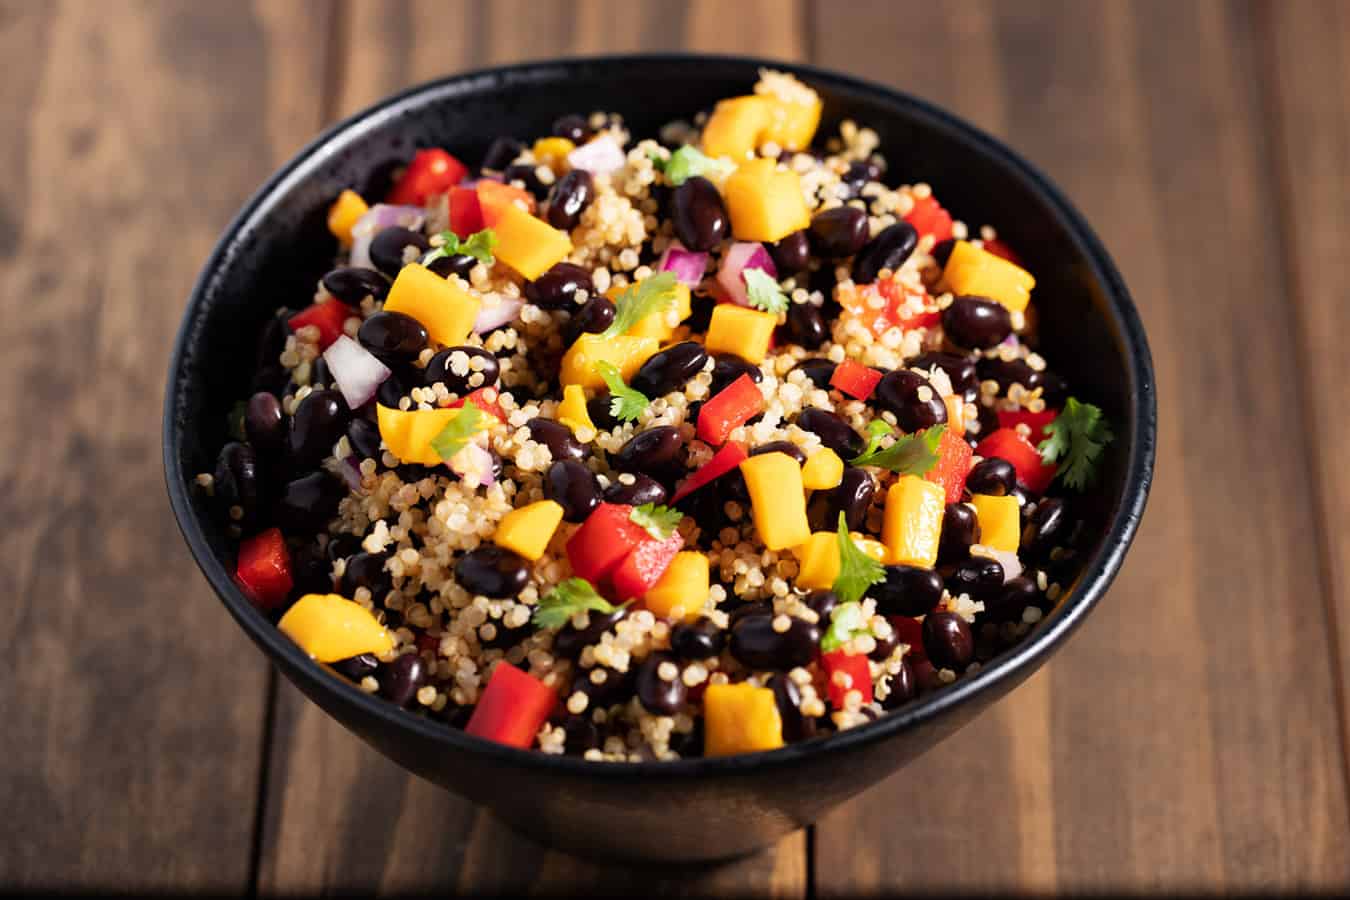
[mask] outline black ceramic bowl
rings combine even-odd
[[[195,558],[227,609],[283,674],[352,732],[406,768],[492,809],[510,824],[550,845],[605,858],[692,860],[731,857],[763,846],[906,765],[1029,676],[1064,642],[1106,590],[1117,571],[1144,509],[1154,461],[1156,410],[1150,354],[1138,315],[1111,261],[1082,217],[1044,176],[1004,146],[944,111],[888,88],[813,68],[735,57],[669,55],[601,58],[530,64],[456,76],[402,93],[328,130],[267,182],[226,230],[190,296],[168,376],[163,439],[167,484],[174,512]],[[246,394],[256,336],[273,309],[309,297],[336,249],[324,223],[327,206],[342,188],[366,181],[421,146],[443,145],[468,162],[477,161],[496,134],[544,134],[553,119],[566,111],[618,110],[639,137],[751,87],[764,64],[794,72],[825,98],[821,135],[832,134],[846,117],[878,131],[895,180],[931,182],[946,206],[968,222],[990,223],[1022,254],[1038,281],[1035,292],[1045,353],[1080,396],[1101,405],[1116,428],[1099,493],[1084,509],[1095,541],[1066,599],[1020,644],[978,672],[864,727],[767,752],[733,757],[638,764],[593,763],[496,745],[410,714],[363,692],[314,663],[253,608],[231,581],[234,548],[192,487],[195,473],[209,471],[223,439],[227,409]]]

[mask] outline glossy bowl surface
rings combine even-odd
[[[759,848],[894,772],[951,733],[1035,671],[1068,637],[1108,588],[1138,527],[1151,481],[1155,452],[1156,408],[1151,357],[1137,312],[1111,260],[1083,218],[1046,177],[999,142],[933,105],[888,88],[808,66],[729,56],[649,55],[540,62],[454,76],[398,94],[329,129],[268,180],[226,229],[190,295],[168,375],[163,428],[165,475],[173,511],[192,553],[226,608],[285,677],[363,740],[412,771],[490,808],[511,824],[547,844],[596,857],[674,861],[728,858]],[[1043,352],[1079,396],[1103,406],[1118,437],[1108,453],[1099,493],[1080,507],[1098,538],[1066,598],[1026,639],[975,674],[865,726],[769,752],[734,757],[623,765],[589,762],[498,746],[407,713],[361,691],[312,662],[247,601],[231,580],[234,550],[193,489],[194,474],[209,470],[225,436],[226,412],[246,391],[256,335],[273,309],[309,297],[336,250],[324,224],[327,206],[343,187],[366,185],[423,146],[443,146],[473,164],[495,135],[538,136],[565,112],[618,111],[636,136],[654,136],[660,125],[710,107],[719,98],[746,93],[764,65],[793,72],[823,94],[825,135],[846,118],[876,129],[890,166],[889,183],[927,181],[959,219],[992,224],[1035,273]]]

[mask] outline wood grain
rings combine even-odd
[[[992,3],[909,7],[898,17],[890,3],[857,3],[845,19],[818,5],[819,63],[851,69],[939,101],[1001,135],[1052,175],[1082,207],[1120,263],[1149,329],[1160,387],[1161,437],[1157,480],[1140,536],[1115,589],[1080,634],[1026,689],[921,762],[819,824],[817,868],[821,895],[933,888],[1252,890],[1276,886],[1330,887],[1347,883],[1346,797],[1315,541],[1318,524],[1310,484],[1297,473],[1310,433],[1298,408],[1287,290],[1271,234],[1274,197],[1256,82],[1259,40],[1247,4]]]
[[[336,889],[396,892],[451,890],[491,894],[577,893],[620,896],[675,894],[796,897],[806,895],[806,838],[799,832],[757,857],[712,869],[667,871],[599,865],[544,849],[515,834],[476,807],[410,775],[372,751],[285,685],[280,694],[262,845],[261,893],[314,893]],[[356,1],[342,27],[341,74],[332,115],[347,115],[396,90],[427,79],[474,67],[558,55],[668,49],[733,50],[789,58],[805,56],[801,9],[795,3],[744,3],[580,2],[574,5],[503,0],[489,4],[430,2],[392,4]]]
[[[324,12],[295,5],[260,17],[244,6],[185,3],[130,6],[106,18],[80,3],[8,3],[0,8],[0,51],[8,62],[0,87],[0,156],[8,176],[0,201],[0,300],[6,336],[0,379],[8,409],[0,435],[0,581],[7,612],[0,620],[0,651],[9,663],[0,687],[4,814],[0,830],[0,883],[10,889],[65,886],[242,891],[248,889],[266,665],[220,607],[191,562],[169,514],[159,459],[161,393],[168,355],[186,294],[215,237],[248,193],[319,123],[313,109],[284,123],[272,114],[318,76],[318,53],[298,39]]]

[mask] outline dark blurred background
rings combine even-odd
[[[0,385],[10,400],[0,424],[0,647],[7,662],[0,680],[0,888],[208,889],[214,892],[425,891],[754,894],[793,897],[880,893],[1344,889],[1350,881],[1344,655],[1350,643],[1350,476],[1340,456],[1350,434],[1343,410],[1350,217],[1350,4],[1327,2],[1166,2],[805,0],[385,2],[173,2],[0,0],[0,295],[4,316]],[[1068,648],[1013,696],[920,762],[768,852],[721,869],[654,872],[584,863],[525,842],[467,803],[412,778],[349,736],[275,677],[214,599],[189,559],[166,507],[159,457],[159,410],[168,351],[189,286],[220,230],[262,180],[324,126],[414,82],[483,65],[558,55],[679,48],[764,55],[845,70],[939,102],[1007,141],[1067,189],[1114,253],[1149,327],[1160,388],[1162,426],[1157,479],[1145,524],[1116,587]],[[900,178],[905,148],[887,147]]]

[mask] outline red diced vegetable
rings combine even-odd
[[[1028,439],[1033,445],[1037,445],[1046,438],[1045,427],[1058,416],[1058,410],[1046,410],[1038,413],[1022,410],[1009,412],[1005,411],[998,411],[997,415],[1000,427],[1005,428],[1015,428],[1020,424],[1026,424],[1029,429]]]
[[[888,616],[887,620],[896,632],[900,643],[908,645],[910,649],[905,658],[912,661],[917,658],[926,659],[926,652],[923,645],[922,636],[922,622],[916,618],[905,616]]]
[[[1011,428],[1000,428],[981,441],[975,449],[976,454],[986,458],[995,457],[1004,459],[1013,465],[1017,473],[1017,480],[1034,493],[1043,493],[1055,476],[1057,465],[1044,463],[1036,447]]]
[[[921,328],[929,328],[937,326],[941,321],[941,313],[935,310],[922,312],[908,317],[899,319],[898,323],[903,330],[910,330]]]
[[[622,601],[642,596],[657,583],[684,544],[683,537],[677,532],[664,540],[649,539],[643,542],[628,554],[611,575],[615,599]]]
[[[632,550],[651,538],[647,530],[629,520],[633,507],[628,505],[601,503],[588,517],[566,545],[566,552],[575,574],[597,585],[616,568]]]
[[[501,408],[498,401],[499,394],[497,388],[483,387],[475,390],[461,398],[448,404],[446,408],[461,408],[468,402],[472,402],[480,411],[490,414],[501,422],[506,423],[506,414]]]
[[[938,462],[926,475],[927,480],[944,486],[946,504],[959,502],[963,492],[966,478],[971,466],[973,450],[960,433],[949,427],[942,434],[937,448]]]
[[[416,636],[415,642],[419,652],[436,651],[440,644],[440,637],[425,633],[421,633]]]
[[[714,446],[723,444],[731,432],[765,409],[763,397],[755,382],[747,374],[743,374],[703,404],[698,413],[697,434],[700,439]]]
[[[740,463],[748,457],[745,447],[738,443],[732,442],[724,445],[716,452],[709,462],[697,470],[679,485],[671,501],[673,503],[731,471],[737,469]]]
[[[483,216],[476,187],[453,187],[449,192],[448,200],[449,210],[449,226],[451,231],[461,238],[467,238],[484,228]]]
[[[939,242],[952,237],[953,221],[950,215],[931,194],[926,197],[915,198],[911,211],[903,218],[913,226],[920,236],[932,235]]]
[[[423,206],[432,195],[444,193],[457,184],[469,173],[467,167],[442,148],[430,148],[416,153],[402,176],[394,186],[386,200],[388,204]]]
[[[831,386],[856,399],[865,401],[869,398],[882,376],[877,370],[850,359],[846,359],[836,367],[830,381]]]
[[[496,225],[505,207],[517,201],[522,201],[527,209],[533,214],[535,207],[534,198],[527,190],[489,180],[480,180],[476,186],[483,227],[491,228]]]
[[[867,656],[863,654],[849,654],[841,649],[822,654],[821,660],[826,674],[826,687],[831,705],[837,710],[845,709],[845,697],[849,691],[856,690],[861,694],[863,704],[871,703],[873,699],[872,685]]]
[[[1013,251],[1009,245],[998,239],[983,241],[983,248],[990,253],[1000,257],[1020,267],[1025,267],[1019,256]]]
[[[290,556],[281,531],[277,528],[272,528],[241,542],[234,581],[256,606],[264,612],[273,610],[286,601],[293,587]]]
[[[346,319],[356,314],[350,308],[336,299],[328,299],[312,305],[288,318],[288,325],[293,333],[303,327],[312,325],[318,328],[320,336],[319,345],[321,350],[325,350],[344,334],[343,326]]]
[[[518,748],[529,748],[557,702],[557,695],[547,685],[503,660],[498,662],[464,729],[467,733]]]

